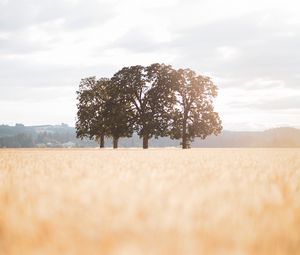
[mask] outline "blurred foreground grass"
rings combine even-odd
[[[184,151],[179,149],[153,149],[147,150],[133,149],[105,150],[93,149],[21,150],[0,150],[0,255],[9,255],[92,254],[139,255],[173,255],[224,254],[287,255],[300,254],[300,149],[193,149]]]

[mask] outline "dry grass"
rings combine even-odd
[[[300,149],[194,149],[185,151],[172,149],[134,150],[0,150],[0,255],[7,255],[92,254],[141,255],[182,254],[186,255],[201,254],[248,254],[263,255],[300,254]]]

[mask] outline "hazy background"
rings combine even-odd
[[[0,0],[0,124],[14,124],[18,122],[28,125],[66,123],[74,127],[76,112],[76,91],[81,78],[93,75],[110,77],[115,72],[124,66],[139,64],[146,65],[155,62],[171,64],[176,68],[183,67],[191,68],[199,73],[211,76],[219,88],[219,95],[215,105],[221,116],[225,129],[234,130],[261,130],[279,126],[289,126],[300,127],[300,2],[295,0],[277,1],[240,1],[157,0],[146,1],[136,0],[110,1],[82,0]]]

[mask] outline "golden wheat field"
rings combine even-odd
[[[93,149],[27,149],[13,150],[0,150],[0,255],[47,255],[51,254],[90,255],[96,254],[133,255],[169,255],[228,254],[239,255],[248,254],[263,255],[300,254],[300,149],[193,149],[189,150],[171,149],[151,149],[147,150],[133,149],[105,150]]]

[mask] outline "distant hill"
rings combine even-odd
[[[283,127],[281,128],[275,128],[260,132],[244,132],[224,131],[218,136],[211,136],[204,140],[199,139],[195,139],[193,146],[196,147],[300,147],[300,129]]]
[[[0,125],[0,147],[14,148],[31,147],[97,147],[98,145],[95,141],[91,141],[87,139],[81,140],[76,138],[74,127],[70,127],[66,124],[56,125],[26,126],[19,124],[14,125],[16,126]],[[192,147],[277,147],[300,147],[300,129],[283,127],[259,132],[246,132],[224,131],[218,136],[211,136],[204,140],[198,138],[192,143]],[[149,143],[149,147],[180,147],[180,141],[176,140],[172,140],[167,137],[163,138],[155,139],[151,139]],[[142,147],[142,140],[135,134],[130,138],[120,138],[119,147]],[[106,139],[106,146],[111,147],[111,139]]]
[[[96,142],[88,140],[89,139],[81,140],[76,138],[75,131],[74,127],[70,127],[66,124],[56,125],[25,126],[23,124],[17,124],[14,126],[0,125],[0,147],[14,148],[18,148],[45,147],[93,147],[98,146]]]

